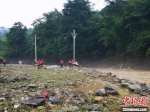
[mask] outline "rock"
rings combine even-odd
[[[8,77],[6,80],[7,83],[11,82],[15,82],[15,79],[12,77]]]
[[[146,92],[149,94],[150,94],[150,87]]]
[[[89,104],[82,106],[82,108],[89,111],[92,110],[92,105],[87,105]]]
[[[31,98],[29,99],[24,102],[26,105],[33,106],[41,106],[45,105],[45,98]]]
[[[39,106],[36,108],[40,109],[44,109],[46,107],[42,106]]]
[[[105,73],[101,73],[103,74],[99,74],[99,77],[107,77],[107,74]]]
[[[106,96],[107,95],[105,89],[99,89],[96,91],[96,95],[99,96]]]
[[[5,101],[5,98],[0,98],[0,102]]]
[[[126,83],[128,81],[125,79],[121,79],[121,83]]]
[[[61,68],[57,65],[53,65],[49,66],[45,66],[45,69],[56,69]]]
[[[83,83],[84,80],[81,78],[82,79],[77,79],[74,81],[81,83]]]
[[[105,107],[103,110],[105,111],[103,112],[110,112],[109,108]]]
[[[89,90],[88,95],[94,95],[94,91],[90,91]]]
[[[143,86],[141,91],[144,92],[146,92],[150,87],[148,85],[144,85],[146,86]]]
[[[29,97],[34,97],[38,96],[36,92],[31,92],[29,93],[28,94]]]
[[[35,88],[38,87],[34,84],[30,84],[26,87],[31,88]]]
[[[116,90],[117,89],[111,86],[105,86],[106,93],[112,95],[118,95],[118,91]]]
[[[140,95],[143,96],[147,96],[147,93],[145,92],[140,92]]]
[[[111,77],[116,77],[116,75],[115,74],[111,74]]]
[[[129,83],[121,83],[121,87],[128,87]]]
[[[54,109],[58,107],[57,106],[53,104],[48,103],[48,107],[49,105],[50,109]]]
[[[113,73],[110,72],[106,73],[106,74],[111,76],[112,74]]]
[[[4,83],[6,80],[2,77],[0,77],[0,83]]]
[[[45,83],[40,83],[39,85],[38,83],[38,88],[45,89],[43,88],[47,88],[47,84]]]
[[[20,105],[21,104],[14,104],[14,109],[18,108]]]
[[[98,104],[92,104],[92,111],[100,111],[100,105]]]
[[[18,77],[18,81],[24,81],[29,80],[25,77]]]
[[[141,91],[141,89],[142,89],[140,85],[136,84],[129,84],[128,88],[130,88],[128,89],[134,92],[135,91]]]
[[[79,110],[79,107],[75,106],[70,106],[67,110],[67,112],[74,112]]]
[[[50,97],[49,99],[52,104],[54,104],[58,103],[59,99],[56,97]]]
[[[71,93],[73,93],[73,97],[74,96],[84,95],[85,94],[81,91],[79,90],[73,89],[72,88]]]
[[[102,103],[104,98],[100,96],[96,96],[95,98],[94,96],[94,102],[98,103]]]
[[[139,94],[140,94],[141,90],[139,89],[134,89],[134,93]]]
[[[73,100],[73,102],[72,100],[73,104],[77,104],[80,105],[81,103],[81,105],[85,103],[85,101],[83,100]]]
[[[102,103],[104,107],[107,107],[107,101],[103,101]]]

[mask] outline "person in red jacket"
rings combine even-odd
[[[3,65],[5,68],[6,64],[6,59],[3,59]]]
[[[41,58],[40,63],[40,67],[43,67],[43,60]]]
[[[71,67],[72,67],[72,61],[70,60],[68,60],[68,66]]]
[[[40,60],[38,60],[37,63],[38,68],[37,69],[41,68],[40,67]]]
[[[63,67],[64,63],[64,62],[61,58],[60,62],[61,68]]]

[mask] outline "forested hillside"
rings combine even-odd
[[[85,0],[68,0],[68,2],[64,4],[64,9],[60,12],[56,9],[53,11],[43,14],[42,18],[37,18],[32,24],[34,28],[33,31],[27,33],[27,28],[22,23],[18,22],[14,23],[14,27],[10,28],[10,32],[6,36],[6,40],[0,41],[0,55],[10,58],[13,57],[32,57],[34,60],[34,39],[35,33],[38,38],[37,41],[37,52],[39,57],[52,58],[62,58],[66,59],[68,58],[72,59],[73,49],[73,39],[71,33],[75,30],[78,34],[76,38],[76,58],[93,58],[104,59],[114,57],[120,59],[144,59],[149,58],[150,54],[150,0],[106,0],[108,5],[100,11],[94,11],[90,5],[89,1]]]

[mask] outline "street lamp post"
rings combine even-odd
[[[35,36],[35,61],[37,61],[37,53],[36,42],[36,34]]]
[[[75,32],[75,31],[74,29],[72,34],[71,32],[73,39],[73,59],[75,62],[75,39],[77,35]]]
[[[37,53],[36,40],[38,39],[35,34],[35,38],[33,38],[35,42],[34,44],[35,46],[35,60],[34,60],[36,63],[37,59]]]

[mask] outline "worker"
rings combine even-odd
[[[61,58],[60,62],[61,68],[63,67],[64,63],[64,62]]]
[[[68,62],[68,66],[71,67],[72,67],[72,62],[69,58]]]
[[[37,67],[38,65],[37,69],[41,68],[40,67],[40,60],[37,61]]]
[[[5,68],[6,64],[6,59],[3,59],[3,65]]]

